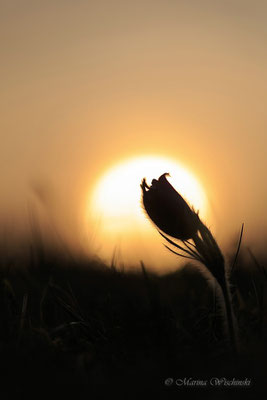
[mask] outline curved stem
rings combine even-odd
[[[234,315],[233,311],[230,291],[228,282],[227,277],[225,273],[225,269],[224,258],[220,250],[220,249],[212,235],[206,226],[202,223],[201,230],[201,237],[194,235],[193,240],[195,244],[197,250],[203,259],[203,263],[213,276],[218,283],[221,288],[224,301],[226,314],[226,318],[228,329],[229,338],[233,353],[237,355],[238,347],[236,329],[234,322]]]

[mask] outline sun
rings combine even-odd
[[[177,265],[177,258],[173,258],[162,245],[161,237],[145,213],[141,201],[141,192],[140,183],[144,177],[149,185],[153,179],[166,172],[170,174],[169,181],[174,187],[199,214],[202,219],[206,219],[207,203],[205,193],[199,181],[190,170],[176,160],[160,156],[141,156],[122,161],[109,169],[99,177],[89,195],[87,203],[87,214],[86,223],[89,235],[90,245],[101,258],[108,262],[113,258],[115,249],[123,265],[138,265],[141,260],[153,269],[160,270],[163,265]]]
[[[130,229],[137,222],[143,222],[144,230],[148,224],[140,203],[141,195],[140,185],[142,178],[146,178],[149,185],[153,178],[157,178],[162,174],[166,172],[170,173],[169,181],[182,196],[193,206],[196,211],[199,210],[202,217],[205,213],[206,205],[206,197],[203,189],[195,176],[181,164],[168,158],[152,156],[143,156],[121,162],[110,169],[100,178],[93,192],[90,202],[90,209],[94,215],[99,215],[105,222],[105,229],[110,231],[117,232],[121,230]]]

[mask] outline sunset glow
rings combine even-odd
[[[0,0],[1,52],[0,189],[0,366],[3,373],[2,398],[13,399],[32,391],[39,398],[44,386],[59,399],[72,392],[77,398],[138,397],[144,394],[153,398],[195,393],[226,399],[242,387],[240,397],[264,395],[267,377],[264,367],[267,350],[267,186],[266,181],[267,149],[267,1],[259,0],[140,0],[46,0]]]
[[[170,174],[169,181],[189,203],[195,210],[199,210],[202,217],[205,213],[206,205],[205,193],[198,181],[186,168],[175,161],[167,158],[152,156],[143,157],[131,159],[114,166],[101,177],[95,189],[90,206],[93,212],[99,215],[105,219],[105,230],[113,229],[119,231],[126,228],[129,230],[136,219],[143,222],[145,230],[148,224],[141,206],[140,199],[141,195],[140,186],[140,182],[145,176],[149,185],[153,178],[158,178],[162,173],[169,172]]]
[[[101,176],[97,182],[93,192],[89,194],[87,216],[88,225],[92,226],[92,220],[97,229],[97,242],[101,249],[100,254],[106,258],[110,258],[115,247],[119,245],[121,251],[124,255],[122,259],[128,258],[133,261],[138,261],[138,257],[144,258],[146,253],[150,253],[151,257],[156,258],[155,253],[163,251],[161,244],[155,245],[155,240],[160,240],[159,236],[155,229],[147,217],[141,205],[141,190],[140,186],[141,180],[145,177],[149,185],[154,178],[157,178],[166,171],[170,173],[168,180],[175,188],[188,202],[195,210],[199,212],[201,218],[205,218],[207,210],[207,202],[205,192],[196,178],[191,171],[177,161],[170,158],[159,156],[150,155],[137,157],[122,161],[114,165]],[[157,257],[162,260],[162,254]]]

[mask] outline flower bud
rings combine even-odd
[[[159,180],[153,179],[150,188],[147,184],[145,179],[143,179],[141,186],[143,194],[143,204],[146,212],[155,225],[162,231],[170,236],[180,240],[187,240],[196,235],[200,225],[200,221],[197,213],[194,212],[183,198],[173,187],[165,177],[170,174],[166,173],[157,178]]]

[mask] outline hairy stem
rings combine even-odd
[[[208,228],[202,223],[200,226],[200,236],[194,234],[193,240],[195,244],[197,250],[203,259],[203,263],[213,276],[221,288],[225,306],[226,318],[228,328],[229,340],[234,354],[237,354],[238,350],[237,341],[236,327],[234,323],[234,315],[233,311],[231,298],[228,281],[227,277],[225,273],[225,267],[224,258],[219,247],[216,242]]]

